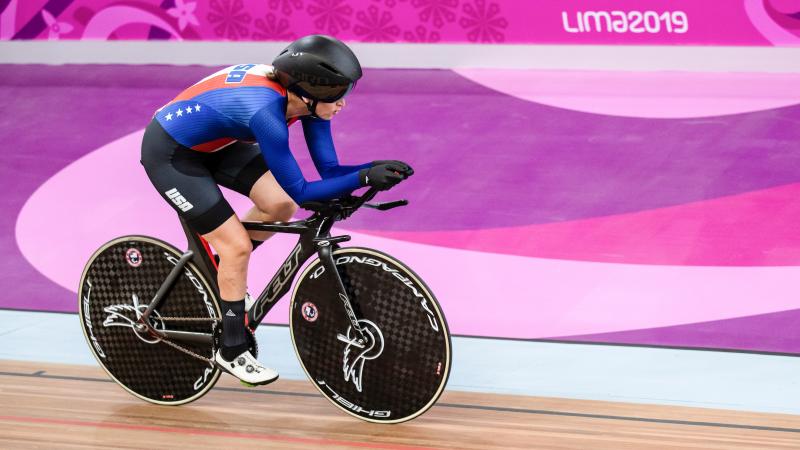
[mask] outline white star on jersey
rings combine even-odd
[[[201,107],[198,103],[196,106],[195,104],[195,108],[194,106],[196,112],[199,112],[201,108]]]
[[[191,114],[192,112],[192,108],[190,106],[185,109],[185,110],[187,114]]]
[[[172,120],[172,115],[173,117],[172,113],[168,113],[165,117],[167,121],[168,121]]]
[[[183,115],[183,113],[182,109],[178,109],[176,112],[176,116],[179,117]]]

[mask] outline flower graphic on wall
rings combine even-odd
[[[454,22],[456,15],[456,10],[459,0],[412,0],[412,5],[419,10],[419,19],[423,22],[431,21],[435,27],[440,28],[447,22]]]
[[[381,42],[393,42],[400,33],[399,27],[392,23],[393,15],[388,11],[382,11],[372,4],[366,11],[360,11],[355,15],[359,22],[354,27],[354,32],[361,37],[364,41]]]
[[[248,26],[252,20],[250,14],[245,11],[242,0],[211,0],[209,5],[211,10],[207,15],[207,19],[212,25],[217,36],[232,40],[236,40],[249,35],[249,30]]]
[[[179,28],[182,32],[189,23],[196,26],[200,25],[194,14],[197,4],[196,2],[186,2],[183,0],[175,0],[175,6],[167,10],[167,14],[178,19]]]
[[[46,25],[48,32],[48,39],[55,40],[59,39],[60,35],[69,33],[74,29],[73,25],[66,22],[58,22],[55,17],[45,9],[41,9],[41,15]]]
[[[403,36],[404,40],[410,42],[423,43],[427,42],[431,43],[440,41],[440,34],[436,31],[428,31],[423,25],[419,25],[412,31],[404,31]]]
[[[508,26],[508,21],[500,15],[500,8],[498,4],[493,2],[487,4],[486,0],[477,0],[473,3],[464,4],[463,9],[464,14],[459,21],[459,25],[467,31],[467,37],[469,41],[476,42],[503,42],[505,39],[504,29]]]
[[[258,40],[292,40],[296,39],[296,35],[291,30],[288,20],[284,18],[279,19],[274,15],[269,13],[262,19],[256,19],[254,25],[255,29],[252,34],[253,39]]]
[[[269,0],[268,5],[270,9],[276,11],[280,10],[281,13],[285,15],[289,15],[295,10],[301,10],[303,7],[303,0]]]
[[[349,29],[350,27],[350,17],[353,13],[352,7],[343,0],[316,0],[308,6],[307,11],[313,18],[313,22],[316,28],[335,36],[339,31]]]
[[[388,8],[393,8],[397,5],[398,1],[404,2],[407,0],[373,0],[371,1],[379,3],[383,2]]]

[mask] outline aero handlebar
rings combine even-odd
[[[301,203],[300,207],[320,215],[334,215],[340,218],[346,218],[362,206],[384,211],[398,207],[408,205],[408,200],[400,200],[376,204],[368,203],[371,199],[375,197],[379,190],[373,187],[360,196],[347,196],[337,199],[322,202],[314,201]]]

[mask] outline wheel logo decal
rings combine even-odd
[[[137,267],[141,265],[142,261],[142,257],[141,252],[135,248],[131,248],[127,250],[125,256],[128,264],[133,267]]]
[[[318,316],[318,310],[316,306],[311,302],[305,302],[301,307],[301,312],[302,316],[305,320],[309,322],[313,322],[317,320]]]
[[[374,323],[368,320],[363,319],[358,321],[364,332],[365,342],[358,337],[358,333],[353,330],[352,326],[348,327],[346,335],[338,334],[337,339],[347,344],[343,353],[343,372],[345,381],[351,380],[358,391],[362,392],[363,371],[365,361],[375,359],[381,355],[384,349],[384,341],[382,332]]]
[[[143,325],[138,322],[142,315],[147,310],[147,304],[138,304],[138,296],[134,293],[132,297],[133,304],[124,304],[110,305],[102,309],[108,314],[103,323],[103,327],[119,326],[131,328],[137,337],[144,342],[150,344],[157,344],[161,339],[151,336]],[[155,329],[164,330],[164,324],[158,312],[153,310],[150,319],[151,324]],[[129,317],[133,313],[134,318]]]

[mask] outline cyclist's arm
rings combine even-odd
[[[298,165],[289,148],[289,136],[285,118],[285,97],[270,102],[254,114],[250,120],[249,125],[257,140],[269,167],[278,182],[296,204],[314,200],[329,200],[350,193],[361,186],[359,175],[357,171],[343,175],[332,177],[318,181],[310,182],[304,178]]]
[[[330,121],[316,118],[306,117],[301,118],[305,139],[313,161],[317,170],[324,179],[340,176],[356,172],[365,168],[369,168],[373,165],[370,163],[359,165],[340,165],[336,153],[332,138]]]

